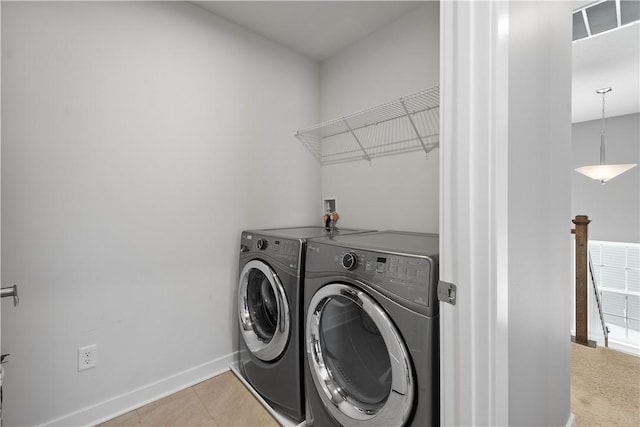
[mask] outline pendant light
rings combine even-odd
[[[609,165],[605,164],[605,94],[613,90],[611,87],[596,90],[597,93],[602,95],[602,111],[600,149],[600,165],[595,165],[585,166],[575,169],[578,172],[603,184],[638,165],[636,164],[613,164]]]

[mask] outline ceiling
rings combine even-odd
[[[191,2],[243,27],[319,61],[325,60],[359,40],[385,26],[421,5],[420,1],[194,1]]]
[[[640,112],[640,22],[588,38],[573,42],[573,70],[572,109],[573,123],[601,118],[602,96],[595,93],[598,88],[610,87],[614,89],[606,95],[606,117]]]
[[[221,17],[318,61],[322,61],[345,49],[373,32],[387,25],[421,5],[421,1],[194,1],[193,3]],[[602,98],[594,90],[604,87],[612,87],[613,91],[607,94],[606,105],[606,117],[640,112],[640,23],[636,22],[621,28],[573,42],[572,122],[579,122],[600,118]]]

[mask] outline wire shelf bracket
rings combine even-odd
[[[424,151],[427,155],[439,145],[439,86],[431,88],[370,109],[325,122],[294,132],[294,136],[301,142],[322,165],[364,160],[371,162],[373,158],[417,151]]]

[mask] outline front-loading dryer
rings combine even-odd
[[[439,359],[437,282],[439,257],[439,235],[388,231],[339,237],[331,240],[312,240],[308,242],[305,279],[305,377],[308,406],[306,417],[307,425],[325,426],[439,426]]]
[[[305,393],[303,371],[302,321],[303,317],[303,285],[306,242],[311,238],[323,238],[328,235],[323,227],[297,227],[265,230],[245,230],[241,234],[239,265],[239,281],[237,291],[237,305],[240,330],[240,355],[239,372],[261,397],[277,411],[296,421],[305,420]],[[340,228],[331,231],[331,237],[370,231]]]

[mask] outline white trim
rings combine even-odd
[[[636,346],[629,342],[620,341],[613,338],[609,337],[608,348],[612,350],[618,351],[636,357],[640,357],[640,347]],[[601,333],[596,334],[592,333],[589,335],[589,339],[595,341],[596,345],[600,347],[605,347],[604,338]],[[572,336],[575,336],[575,331],[571,331]]]
[[[609,344],[608,348],[614,350],[636,357],[640,357],[640,348],[628,343],[623,342],[615,340],[610,338],[609,340]],[[597,339],[598,345],[604,346],[603,339]]]
[[[2,313],[1,303],[0,305],[0,344],[2,343],[1,334],[2,329],[1,325],[2,323],[1,319],[2,319],[1,313]],[[1,134],[2,125],[2,121],[1,106],[0,108],[0,136]],[[1,82],[2,68],[2,60],[0,55],[0,80]],[[1,146],[1,140],[0,143],[0,178],[1,176],[1,151],[2,153]],[[2,88],[0,83],[0,99],[2,99]],[[1,12],[2,8],[0,5],[0,21],[1,23],[2,14]],[[0,407],[0,421],[2,418],[1,405]],[[0,375],[0,388],[2,384],[2,380]],[[0,47],[1,45],[1,39],[2,39],[0,30]],[[0,213],[1,211],[1,196],[0,199]],[[0,228],[0,242],[1,240],[1,226]],[[0,264],[0,278],[1,276],[1,262]],[[0,189],[1,187],[1,177],[0,179]],[[1,223],[1,213],[0,215],[0,225]],[[0,250],[0,256],[1,254],[1,248]]]
[[[585,4],[583,6],[579,7],[576,8],[572,10],[572,13],[578,12],[596,5],[600,3],[602,3],[607,0],[598,0],[596,1],[584,1]]]
[[[574,414],[572,413],[570,413],[570,415],[567,421],[566,426],[567,427],[576,427],[576,418]]]
[[[634,247],[640,247],[640,243],[628,242],[605,241],[599,240],[595,240],[589,239],[588,243],[591,244],[601,244],[613,246]]]
[[[441,2],[441,56],[440,233],[441,237],[440,278],[457,285],[457,306],[442,303],[440,315],[441,357],[441,425],[509,425],[508,270],[508,113],[509,5],[505,2]]]
[[[611,294],[630,296],[640,296],[640,292],[632,291],[622,291],[617,289],[605,287],[606,286],[598,286],[598,291],[603,292]],[[639,271],[636,269],[628,269],[626,270],[633,271]],[[619,268],[622,270],[625,268]]]
[[[43,426],[77,426],[96,425],[131,411],[218,375],[229,370],[229,366],[237,357],[237,351],[170,376],[160,380],[123,394],[44,423]]]
[[[587,35],[585,38],[593,37],[592,36],[589,20],[586,12],[586,8],[581,11],[581,12],[586,31],[587,31]]]
[[[569,283],[570,258],[551,258],[547,253],[535,267],[544,268],[545,286],[532,287],[529,253],[546,242],[553,242],[555,254],[564,254],[564,244],[569,242],[563,222],[570,212],[567,196],[570,192],[569,165],[570,155],[570,63],[570,14],[568,2],[441,2],[441,38],[440,279],[457,285],[456,306],[441,303],[441,425],[497,425],[558,423],[570,413],[569,343],[561,329],[571,323],[563,305],[570,297],[569,287],[552,287],[551,272],[561,274],[557,284]],[[529,313],[517,311],[530,301],[537,303],[545,299],[551,289],[558,294],[549,303],[550,314],[543,323],[530,322]],[[536,372],[523,369],[528,361],[554,368],[554,377],[530,387]],[[543,38],[535,37],[539,19],[549,20],[549,30]],[[530,228],[519,226],[527,212],[540,215]],[[522,124],[535,125],[539,134],[527,133]],[[543,61],[545,57],[563,60],[551,67]],[[546,411],[547,395],[559,397]],[[531,160],[513,154],[524,147]],[[549,168],[549,173],[539,178],[537,166]],[[552,325],[557,328],[544,330],[539,325]],[[548,206],[534,205],[539,201],[549,202]]]

